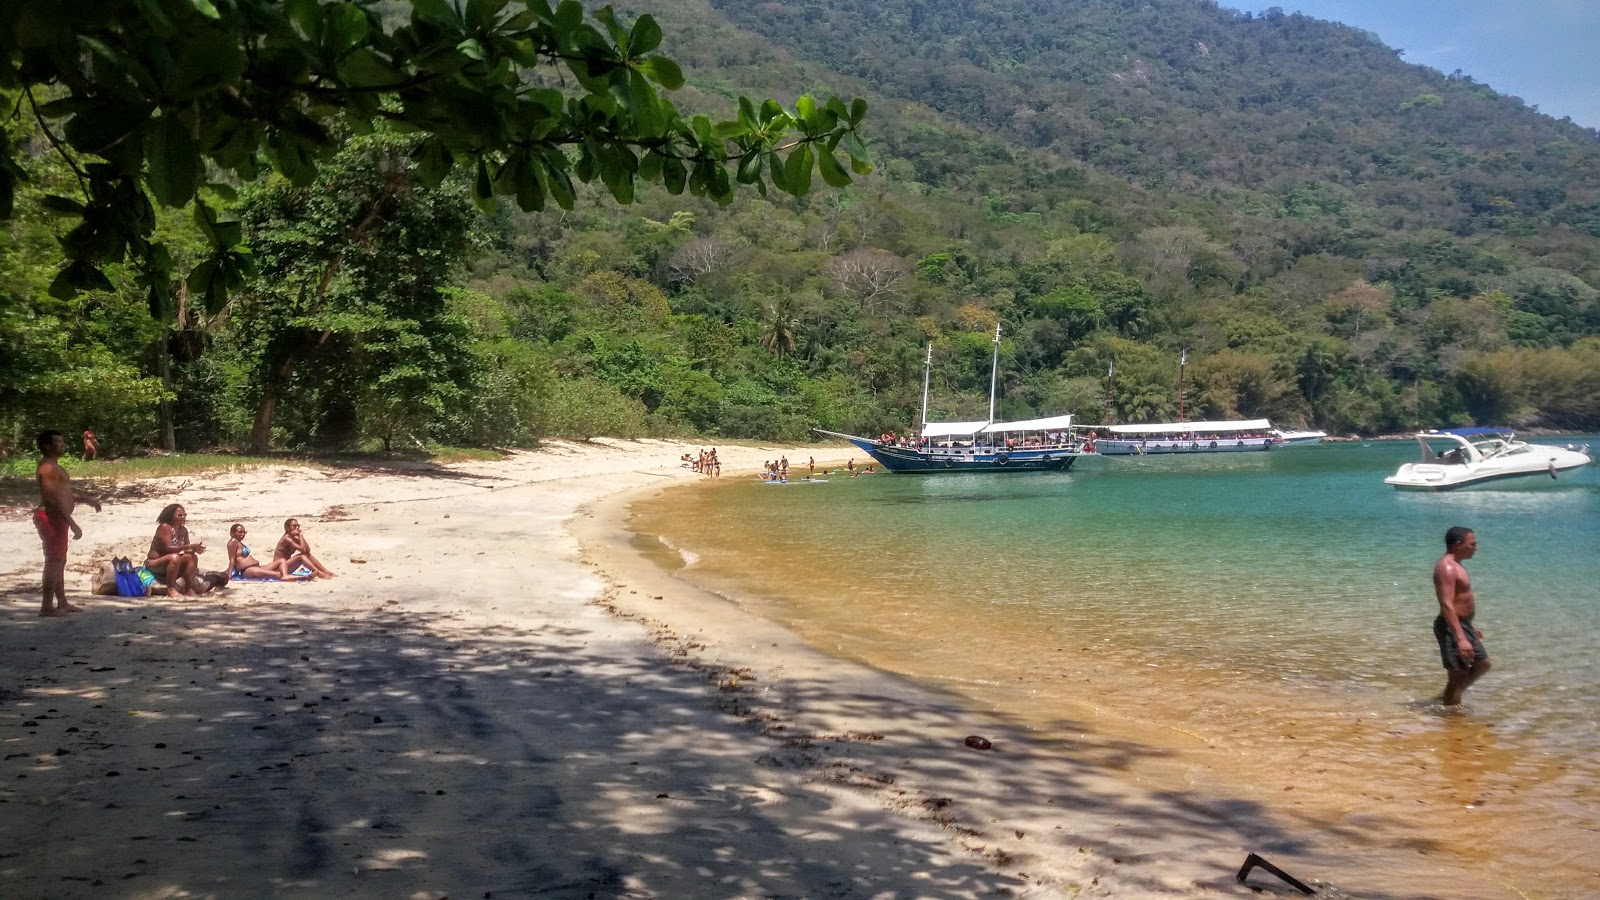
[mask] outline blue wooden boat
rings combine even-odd
[[[928,423],[922,439],[909,446],[893,444],[854,435],[817,429],[819,433],[846,439],[892,473],[935,474],[967,472],[1066,471],[1081,456],[1089,454],[1070,427],[1071,415],[1051,418],[1012,423]],[[938,434],[950,425],[976,425],[978,429],[962,434]],[[1018,427],[1036,423],[1049,423],[1049,427],[1033,428]],[[1039,434],[1038,438],[1014,437],[1030,433]],[[1009,436],[1017,443],[1008,446],[1005,439]],[[1056,434],[1062,437],[1046,439],[1045,434]]]
[[[934,474],[965,472],[1066,471],[1078,457],[1094,452],[1074,430],[1071,414],[1012,422],[994,422],[993,417],[1000,330],[997,324],[994,342],[995,348],[991,368],[990,418],[983,421],[932,423],[927,421],[928,393],[932,347],[930,343],[925,367],[922,424],[917,440],[894,443],[816,428],[812,430],[849,441],[891,473]]]

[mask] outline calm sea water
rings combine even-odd
[[[826,484],[763,485],[753,479],[730,479],[673,490],[635,507],[634,529],[682,576],[788,625],[822,649],[945,686],[1049,736],[1066,737],[1148,784],[1253,798],[1310,827],[1355,826],[1375,842],[1407,841],[1472,860],[1488,879],[1539,896],[1595,896],[1600,877],[1600,465],[1544,490],[1401,494],[1381,481],[1417,453],[1411,441],[1288,448],[1267,453],[1085,461],[1072,473],[833,477]],[[1448,712],[1433,702],[1444,680],[1430,626],[1437,609],[1429,577],[1447,527],[1460,524],[1476,530],[1481,550],[1469,563],[1494,671],[1470,691],[1464,712]]]

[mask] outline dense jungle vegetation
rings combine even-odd
[[[865,96],[875,173],[798,198],[744,189],[730,205],[649,188],[623,207],[598,186],[579,186],[573,211],[478,210],[462,177],[429,189],[417,175],[417,136],[396,130],[352,136],[314,184],[299,188],[273,172],[214,202],[239,221],[256,270],[215,314],[180,291],[170,316],[153,319],[135,273],[108,266],[110,288],[53,298],[61,226],[40,198],[73,190],[75,178],[13,96],[5,97],[7,136],[29,151],[16,216],[0,230],[0,419],[8,432],[93,426],[112,451],[243,446],[268,405],[272,445],[285,448],[524,444],[542,437],[661,434],[801,440],[813,426],[873,435],[917,421],[925,346],[934,344],[933,410],[938,417],[984,417],[992,333],[1003,327],[1000,412],[1009,419],[1071,411],[1088,423],[1102,421],[1112,360],[1117,421],[1175,417],[1179,351],[1188,348],[1186,408],[1191,418],[1253,416],[1365,435],[1453,422],[1600,429],[1600,133],[1550,118],[1469,78],[1410,65],[1367,33],[1297,15],[1237,13],[1200,0],[814,0],[650,2],[618,5],[626,15],[657,14],[688,83],[673,99],[687,110],[725,109],[737,94]],[[201,253],[205,228],[183,210],[160,210],[157,229],[178,255]]]

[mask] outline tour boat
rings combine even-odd
[[[1074,431],[1071,414],[1008,422],[994,422],[995,390],[1000,333],[997,325],[991,371],[990,418],[984,421],[927,422],[927,413],[932,344],[928,349],[925,371],[922,423],[918,438],[889,441],[818,429],[814,431],[845,439],[863,451],[890,472],[922,474],[965,472],[1063,471],[1069,469],[1078,457],[1094,452]]]
[[[1404,464],[1384,482],[1402,491],[1445,491],[1493,484],[1497,487],[1542,487],[1559,483],[1564,472],[1569,474],[1593,461],[1585,446],[1582,450],[1531,444],[1517,440],[1512,430],[1501,428],[1464,428],[1419,433],[1415,436],[1421,448],[1422,461]]]
[[[1264,451],[1270,449],[1278,439],[1268,419],[1250,420],[1131,424],[1104,426],[1107,436],[1095,438],[1095,448],[1100,455],[1112,456]]]

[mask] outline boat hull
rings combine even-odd
[[[1409,464],[1384,482],[1400,491],[1417,492],[1442,492],[1477,489],[1516,490],[1548,488],[1564,484],[1563,474],[1570,476],[1587,465],[1587,460],[1555,464],[1553,474],[1549,465],[1541,468],[1506,471],[1480,471],[1464,477],[1448,473],[1441,476],[1433,470],[1453,467],[1423,464]]]
[[[1173,441],[1163,440],[1141,441],[1101,439],[1096,441],[1095,449],[1098,454],[1107,456],[1167,455],[1174,454],[1254,452],[1270,450],[1274,442],[1272,438],[1228,438],[1219,440],[1197,441]]]
[[[867,438],[839,433],[822,431],[847,440],[889,471],[898,474],[944,474],[982,472],[1068,471],[1079,456],[1091,454],[1060,448],[1024,448],[994,451],[986,448],[937,448],[929,450],[884,445]]]

